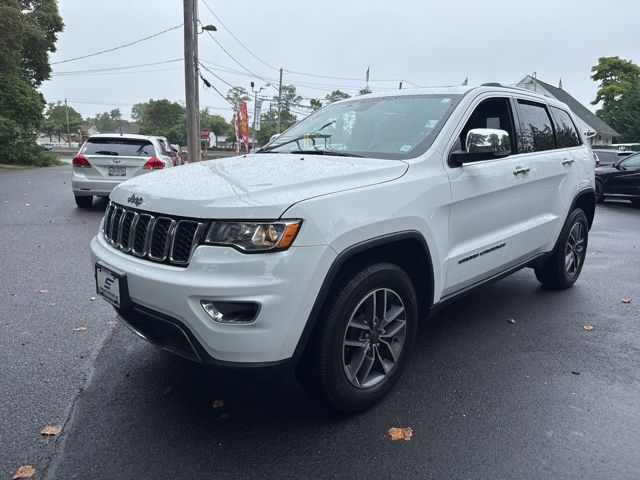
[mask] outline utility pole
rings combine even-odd
[[[70,136],[69,117],[67,100],[65,97],[65,109],[66,119],[67,135],[68,145],[70,149],[71,147]]]
[[[276,133],[280,134],[281,124],[281,110],[282,88],[282,84],[283,70],[284,69],[280,68],[279,77],[278,99],[277,112],[277,126]]]
[[[197,26],[196,0],[183,0],[184,16],[184,51],[185,73],[185,84],[187,131],[187,143],[189,154],[189,161],[192,162],[201,160],[201,148],[199,122],[199,102],[197,72]]]

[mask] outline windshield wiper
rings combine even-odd
[[[338,151],[327,149],[311,149],[309,150],[295,150],[285,153],[298,154],[306,154],[323,155],[327,155],[347,157],[353,157],[362,158],[364,156],[348,152]]]
[[[99,150],[101,151],[96,151],[95,154],[104,155],[117,156],[119,155],[118,152],[113,151]]]
[[[300,147],[299,143],[301,140],[310,139],[312,140],[315,146],[315,138],[320,138],[329,139],[332,135],[328,134],[312,133],[307,134],[301,135],[285,142],[280,143],[276,144],[260,149],[259,153],[269,152],[275,149],[292,143],[296,143]],[[290,153],[288,152],[282,152],[285,153]]]

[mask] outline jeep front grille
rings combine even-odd
[[[103,227],[103,234],[108,243],[114,247],[126,253],[158,262],[181,266],[187,266],[190,259],[204,232],[205,224],[197,220],[140,212],[110,202],[105,212]]]

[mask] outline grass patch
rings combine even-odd
[[[2,169],[21,170],[26,169],[35,168],[35,166],[26,165],[12,164],[0,163],[0,168]]]

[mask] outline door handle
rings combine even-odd
[[[574,163],[575,160],[573,158],[569,159],[570,158],[564,158],[562,161],[562,165],[569,165],[573,163]]]
[[[513,170],[513,174],[516,175],[522,174],[526,174],[530,172],[530,168],[528,167],[517,167]]]

